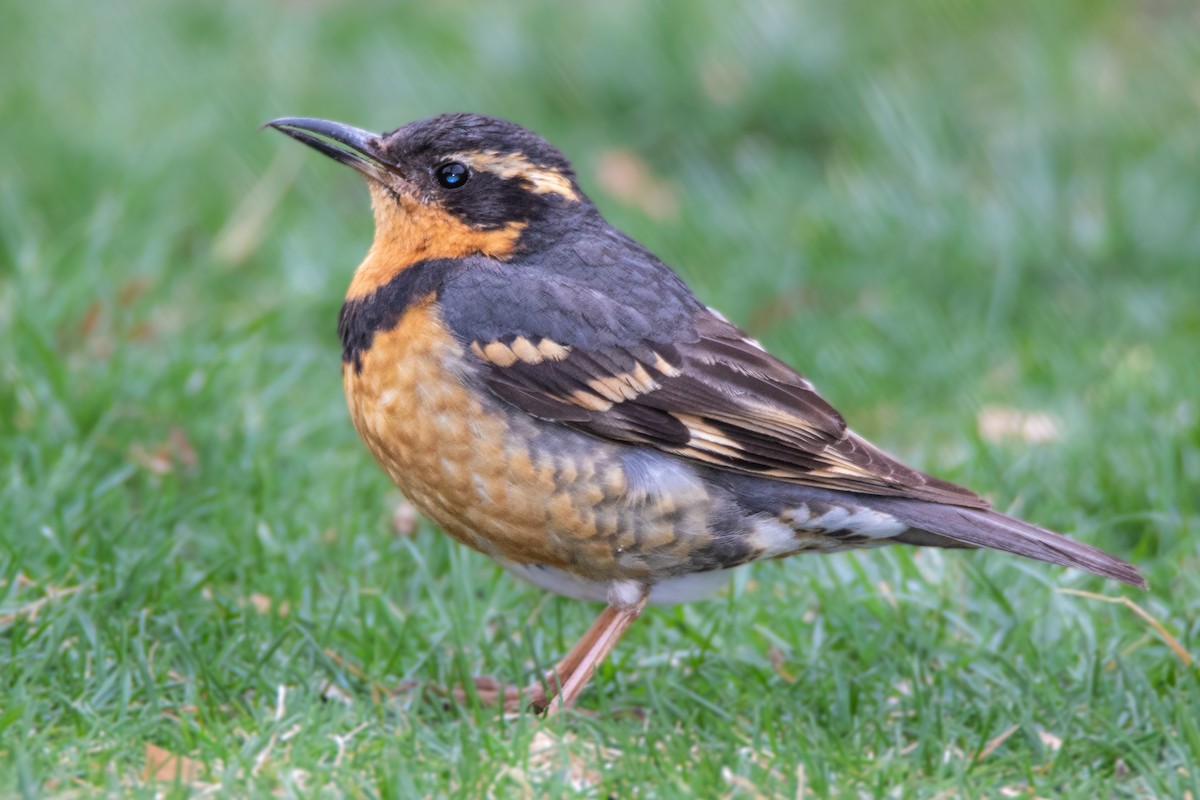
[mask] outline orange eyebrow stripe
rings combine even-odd
[[[476,170],[489,172],[504,180],[518,179],[528,184],[533,192],[537,194],[554,193],[572,202],[577,202],[581,199],[570,178],[557,169],[539,166],[530,161],[521,153],[501,153],[494,151],[457,153],[450,159],[463,161]]]

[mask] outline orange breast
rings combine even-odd
[[[408,499],[451,537],[481,552],[520,564],[543,564],[595,579],[648,579],[689,570],[689,559],[713,540],[708,531],[709,501],[701,480],[672,480],[668,488],[625,473],[630,449],[527,416],[483,392],[468,391],[465,380],[474,363],[440,323],[431,295],[410,309],[392,330],[378,333],[362,357],[362,370],[343,364],[347,401],[355,426],[375,457]]]
[[[484,553],[518,563],[546,564],[596,579],[650,579],[663,570],[683,571],[691,553],[708,543],[706,497],[699,481],[676,482],[668,493],[627,475],[628,448],[529,417],[483,392],[468,391],[465,381],[471,368],[462,347],[441,325],[431,297],[408,310],[394,329],[377,333],[371,347],[363,354],[361,372],[348,363],[343,367],[346,395],[355,426],[383,468],[411,502],[455,539]]]

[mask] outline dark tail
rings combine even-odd
[[[1134,566],[1089,545],[1078,542],[1060,534],[991,510],[980,510],[919,501],[882,499],[881,503],[873,500],[872,505],[886,511],[914,528],[894,538],[899,542],[924,546],[961,547],[980,547],[1003,551],[1050,563],[1076,568],[1142,588],[1147,588],[1146,582]]]

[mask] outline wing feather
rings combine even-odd
[[[470,352],[484,364],[484,382],[499,397],[531,415],[560,422],[608,439],[648,445],[715,467],[825,488],[920,499],[986,509],[987,503],[970,491],[905,467],[847,429],[842,416],[820,396],[804,377],[773,357],[731,324],[704,309],[694,318],[694,340],[667,344],[644,342],[587,346],[540,337],[518,336],[471,342]]]

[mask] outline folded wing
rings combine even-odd
[[[731,324],[704,308],[692,318],[691,335],[669,343],[651,341],[582,345],[538,335],[511,335],[469,342],[471,351],[486,367],[484,382],[496,395],[533,416],[558,421],[605,438],[651,446],[714,467],[823,488],[911,498],[985,509],[988,504],[970,491],[905,467],[847,429],[843,417],[816,392],[805,378],[770,355]]]

